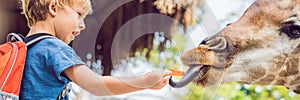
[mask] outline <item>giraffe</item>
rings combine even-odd
[[[196,47],[183,53],[181,56],[181,60],[183,64],[189,67],[189,68],[185,75],[177,83],[170,79],[170,85],[174,87],[182,87],[192,81],[199,86],[211,86],[219,83],[236,82],[247,84],[272,85],[279,85],[284,86],[296,93],[300,94],[300,0],[256,0],[244,13],[240,18],[240,19],[224,28],[216,34],[207,38]]]

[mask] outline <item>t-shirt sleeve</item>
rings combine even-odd
[[[50,58],[51,63],[50,63],[53,68],[54,72],[59,80],[64,81],[69,79],[64,76],[63,76],[62,72],[68,68],[73,67],[71,66],[77,65],[84,64],[80,58],[79,58],[71,47],[67,47],[63,48],[56,53],[52,56]]]

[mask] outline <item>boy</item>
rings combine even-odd
[[[153,71],[142,76],[127,78],[120,78],[108,76],[104,76],[100,77],[87,68],[77,55],[75,53],[72,48],[67,45],[78,35],[79,35],[81,30],[85,29],[84,19],[86,15],[92,12],[91,5],[89,0],[22,0],[23,11],[28,21],[28,24],[30,28],[27,38],[31,38],[41,34],[55,36],[52,38],[43,39],[34,45],[28,50],[24,72],[21,88],[20,97],[21,100],[26,99],[38,100],[43,99],[51,100],[56,99],[67,83],[72,81],[84,89],[95,95],[101,96],[102,95],[114,95],[127,93],[145,89],[160,89],[167,84],[171,73],[170,71]],[[67,97],[62,99],[68,99]]]

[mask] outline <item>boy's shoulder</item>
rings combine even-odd
[[[59,47],[69,47],[67,44],[55,37],[51,38],[48,38],[41,41],[40,42],[41,44],[50,46]]]
[[[52,38],[47,38],[40,41],[30,48],[29,51],[38,51],[42,53],[45,52],[56,52],[62,50],[71,49],[72,51],[72,48],[62,41],[54,37]]]

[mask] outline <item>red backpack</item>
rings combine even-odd
[[[18,100],[19,96],[21,82],[26,56],[27,50],[27,46],[31,45],[45,38],[48,38],[53,36],[46,35],[37,37],[31,40],[26,43],[24,41],[24,37],[21,35],[14,33],[9,33],[7,37],[7,42],[3,44],[0,45],[0,99],[3,100],[9,99],[12,100]]]

